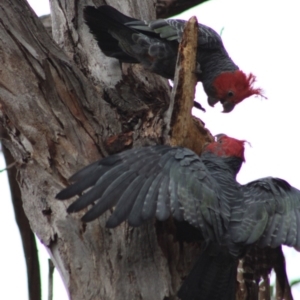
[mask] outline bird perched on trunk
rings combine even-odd
[[[97,8],[90,6],[85,7],[84,12],[84,18],[91,32],[97,41],[99,46],[105,55],[119,59],[121,62],[134,63],[141,63],[145,68],[166,78],[173,80],[174,76],[179,42],[181,41],[183,31],[186,21],[174,19],[162,19],[151,21],[142,21],[124,15],[117,10],[110,6],[104,5]],[[222,104],[225,112],[231,112],[235,105],[252,95],[258,95],[262,96],[262,90],[254,88],[255,76],[251,74],[247,75],[242,71],[238,67],[229,56],[224,46],[221,38],[219,34],[209,27],[199,23],[198,29],[197,65],[196,70],[190,70],[196,72],[198,81],[202,82],[205,91],[208,97],[208,103],[213,107],[219,100]]]
[[[198,229],[206,243],[202,254],[180,289],[178,295],[181,299],[212,300],[231,300],[235,298],[237,263],[239,258],[243,257],[252,245],[275,248],[283,244],[300,248],[300,191],[281,179],[269,177],[261,179],[242,185],[235,180],[244,160],[244,142],[224,135],[219,135],[215,141],[207,145],[200,157],[189,149],[164,145],[152,146],[133,149],[107,157],[86,167],[74,175],[69,179],[74,183],[59,193],[57,199],[65,200],[89,189],[67,208],[68,213],[77,212],[96,202],[81,219],[85,222],[90,222],[111,208],[116,207],[106,223],[107,228],[114,228],[127,219],[130,226],[137,226],[154,217],[163,222],[171,216],[179,222],[186,222]]]

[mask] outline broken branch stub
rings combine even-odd
[[[167,126],[167,135],[169,135],[169,143],[173,146],[180,146],[189,148],[198,154],[200,154],[205,143],[213,140],[208,130],[204,128],[203,123],[198,119],[192,116],[191,112],[194,103],[195,87],[197,83],[197,79],[195,74],[196,66],[197,41],[198,37],[198,25],[196,17],[192,17],[186,24],[184,30],[182,40],[179,45],[176,69],[174,79],[174,84],[169,108],[165,115],[165,119]]]

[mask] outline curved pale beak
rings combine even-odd
[[[218,101],[219,103],[219,99],[211,97],[212,96],[208,96],[208,100],[207,98],[208,104],[213,107],[214,107],[214,106]]]
[[[223,111],[221,112],[225,113],[228,113],[232,111],[234,109],[235,105],[235,104],[231,102],[226,101],[222,103],[223,107]]]

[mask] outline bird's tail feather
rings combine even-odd
[[[137,31],[123,24],[129,22],[136,21],[136,19],[127,16],[121,13],[117,10],[110,6],[104,5],[97,8],[90,6],[85,7],[84,12],[84,19],[90,30],[96,39],[100,48],[106,56],[114,57],[124,62],[133,63],[137,63],[138,61],[127,54],[123,51],[119,45],[121,39],[130,42],[133,34]]]
[[[178,292],[178,297],[182,300],[235,300],[237,268],[238,261],[228,253],[228,250],[224,249],[219,246],[211,244],[204,249],[200,257],[189,274]]]

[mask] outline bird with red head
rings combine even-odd
[[[256,180],[244,185],[238,184],[236,177],[245,159],[244,152],[245,141],[232,138],[221,133],[212,143],[206,145],[200,157],[187,148],[160,145],[131,149],[102,159],[82,169],[69,179],[73,183],[58,194],[57,199],[64,200],[80,194],[79,198],[68,207],[67,212],[72,213],[77,212],[96,202],[82,217],[82,222],[89,222],[99,217],[106,211],[114,207],[113,211],[106,223],[106,227],[114,228],[127,219],[130,226],[139,226],[154,217],[160,221],[164,221],[171,217],[182,223],[187,223],[201,233],[205,246],[198,261],[182,285],[178,293],[179,298],[183,300],[195,299],[200,300],[235,300],[236,279],[238,259],[243,257],[251,247],[255,246],[263,248],[267,247],[276,248],[283,244],[300,249],[300,191],[282,179],[269,177]]]
[[[97,41],[100,48],[106,56],[117,58],[122,62],[131,63],[140,63],[145,68],[168,79],[174,78],[179,43],[183,35],[183,31],[186,21],[177,19],[162,19],[150,21],[144,21],[128,17],[112,7],[107,5],[104,5],[97,8],[90,6],[85,7],[84,12],[84,18],[87,25]],[[198,22],[197,58],[196,56],[197,65],[196,70],[190,70],[196,73],[198,81],[202,82],[205,91],[208,97],[208,103],[212,106],[220,101],[224,108],[223,112],[228,112],[232,111],[236,104],[253,95],[263,96],[261,89],[256,89],[252,86],[255,80],[255,76],[251,74],[247,75],[242,71],[238,67],[229,56],[218,33],[211,28]]]

